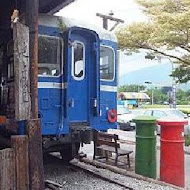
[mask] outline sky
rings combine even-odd
[[[136,22],[145,21],[146,19],[145,15],[142,12],[135,0],[76,0],[76,1],[63,9],[57,13],[56,14],[56,15],[63,16],[76,19],[81,20],[99,27],[102,27],[102,20],[101,18],[96,16],[96,13],[109,14],[111,10],[112,11],[114,12],[114,17],[122,19],[125,21],[124,25],[131,24],[129,23]],[[147,54],[144,52],[145,53],[134,54],[131,56],[127,56],[123,53],[121,53],[120,58],[119,75],[121,76],[133,71],[146,67],[152,66],[159,63],[157,61],[153,61],[147,60],[143,57]],[[112,27],[114,23],[109,23],[109,28],[111,28]]]
[[[125,24],[130,23],[134,21],[142,21],[145,17],[140,10],[138,6],[135,2],[135,0],[77,0],[73,3],[61,10],[57,15],[65,16],[85,21],[98,26],[102,26],[102,22],[101,18],[96,16],[96,13],[109,14],[111,10],[112,11],[114,12],[114,16],[124,20]]]

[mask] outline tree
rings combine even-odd
[[[138,3],[142,8],[144,12],[147,16],[147,21],[143,22],[134,23],[123,28],[120,28],[116,33],[118,40],[119,46],[122,50],[126,50],[131,52],[138,51],[142,49],[148,50],[150,55],[155,53],[172,59],[174,62],[179,64],[179,67],[173,71],[172,76],[176,77],[179,83],[184,83],[190,80],[190,0],[137,0]]]
[[[125,85],[121,86],[118,88],[118,92],[136,92],[145,90],[145,86],[141,85],[139,85],[133,84],[135,85],[131,84],[133,85]]]
[[[154,97],[154,104],[162,104],[170,99],[169,98],[169,97],[166,92],[165,94],[162,89],[163,88],[159,89],[161,88],[151,88],[153,89],[148,89],[146,93],[151,97],[152,97],[152,93],[154,94],[153,99]]]

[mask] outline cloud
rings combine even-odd
[[[141,21],[145,19],[145,17],[139,7],[135,2],[135,0],[84,0],[76,0],[76,2],[72,3],[57,13],[55,14],[60,16],[64,16],[77,19],[82,20],[89,23],[94,24],[98,26],[102,26],[102,22],[101,18],[97,17],[95,13],[109,14],[110,11],[113,11],[115,17],[125,20],[125,24],[130,23],[136,21]]]
[[[157,60],[149,60],[145,59],[146,51],[142,51],[141,53],[134,53],[134,54],[130,56],[126,56],[123,52],[120,53],[119,68],[119,75],[122,76],[133,71],[139,70],[143,68],[154,66],[159,64]]]
[[[96,16],[96,13],[109,14],[110,10],[114,12],[114,17],[116,17],[124,20],[125,21],[124,25],[134,22],[142,21],[147,20],[145,16],[142,12],[139,7],[135,2],[135,0],[76,0],[76,1],[63,9],[57,13],[56,14],[56,15],[61,16],[72,18],[101,27],[102,27],[102,20],[101,18]],[[122,53],[120,57],[120,75],[125,75],[125,74],[135,70],[154,65],[158,62],[157,61],[153,61],[147,60],[144,59],[145,54],[136,54],[132,56],[127,56]],[[109,22],[109,28],[111,28],[112,27],[114,23]]]

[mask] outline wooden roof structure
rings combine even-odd
[[[7,38],[7,36],[10,36],[12,32],[11,29],[11,16],[13,12],[14,9],[18,9],[19,10],[19,14],[21,15],[28,12],[27,9],[28,9],[27,4],[28,4],[28,0],[10,0],[4,1],[6,0],[1,0],[0,3],[0,45],[4,43],[4,42]],[[39,0],[39,13],[49,14],[53,14],[71,3],[75,1],[76,0]],[[1,68],[1,62],[0,64],[0,70]]]
[[[40,0],[39,11],[40,13],[44,13],[53,14],[61,9],[66,6],[75,1],[76,0]]]
[[[12,13],[14,9],[18,9],[21,13],[24,13],[26,9],[27,5],[27,0],[9,0],[5,1],[0,1],[0,31],[6,29],[10,27],[10,18]],[[39,13],[53,14],[61,9],[66,6],[75,1],[76,0],[39,0]]]

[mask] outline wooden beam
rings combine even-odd
[[[28,154],[28,137],[26,136],[16,136],[16,135],[11,137],[12,146],[14,150],[15,154],[15,160],[16,178],[16,189],[21,190],[29,190],[29,171]]]
[[[133,173],[135,172],[128,171],[125,169],[120,168],[115,166],[109,165],[105,163],[100,162],[86,158],[82,158],[80,161],[97,167],[98,168],[103,168],[111,171],[115,173],[121,174],[125,176],[128,176],[132,178],[137,178],[135,179],[146,181],[152,183],[158,184],[164,186],[168,186],[173,188],[175,189],[182,190],[185,188],[178,187],[174,185],[166,183],[166,182],[159,181],[155,179],[150,178],[137,174]],[[71,162],[72,164],[72,161]]]
[[[38,15],[39,9],[39,0],[28,0],[27,7],[27,9],[26,22],[29,28],[29,47],[30,67],[30,83],[31,101],[31,119],[37,119],[38,117],[38,19],[39,13]]]
[[[110,16],[99,13],[96,13],[96,16],[98,16],[104,19],[110,20],[122,23],[124,23],[124,20],[120,19]]]
[[[44,174],[43,165],[42,146],[42,138],[41,133],[40,122],[37,118],[37,120],[31,120],[27,121],[27,132],[29,139],[29,173],[30,189],[35,190],[44,190]]]

